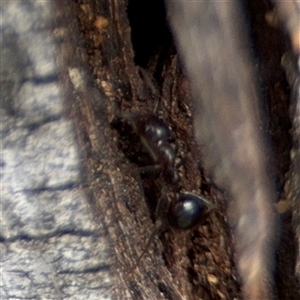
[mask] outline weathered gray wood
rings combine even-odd
[[[60,31],[65,29],[52,26],[55,14],[52,1],[12,1],[1,3],[1,31],[2,35],[1,52],[1,214],[0,222],[1,235],[1,281],[0,294],[2,299],[100,299],[111,283],[109,276],[109,251],[102,224],[93,220],[93,213],[85,195],[80,188],[81,176],[80,152],[76,144],[73,124],[65,113],[65,102],[64,87],[58,77],[57,55],[61,42]]]

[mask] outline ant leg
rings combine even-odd
[[[133,267],[130,271],[129,270],[128,277],[133,272],[138,265],[142,258],[144,256],[148,249],[150,244],[152,243],[155,236],[159,236],[163,231],[166,224],[166,223],[160,215],[161,215],[161,211],[167,211],[165,205],[166,207],[165,196],[165,187],[163,187],[162,190],[162,194],[158,200],[155,213],[156,220],[152,231],[141,254],[140,254]]]
[[[127,122],[133,124],[137,118],[139,114],[134,112],[126,113],[121,111],[121,103],[117,103],[116,100],[113,104],[113,117],[111,121],[110,122],[111,124],[115,124],[121,122]]]
[[[149,73],[149,72],[144,69],[140,67],[139,70],[139,72],[145,83],[147,87],[150,91],[154,98],[159,99],[160,95],[159,91],[158,93],[158,88],[156,82],[155,84],[154,79]],[[159,102],[159,100],[155,100],[155,106],[154,104],[153,114],[156,114],[158,108]]]
[[[136,170],[138,170],[140,174],[146,174],[144,175],[152,174],[156,174],[160,173],[162,168],[161,169],[161,165],[157,164],[155,165],[146,166],[142,167],[138,167],[138,169]]]
[[[157,223],[157,220],[161,220],[162,219],[162,215],[166,213],[168,211],[169,205],[168,201],[166,201],[166,187],[163,187],[161,193],[161,194],[157,202],[155,213],[155,219]]]
[[[135,167],[128,172],[135,177],[137,177],[136,176],[140,178],[140,175],[147,175],[145,176],[154,175],[159,175],[159,174],[161,171],[161,165],[157,164],[156,165],[152,165],[141,167]]]
[[[157,220],[154,225],[154,227],[150,235],[142,252],[137,259],[134,265],[128,273],[127,276],[130,276],[136,268],[143,257],[148,250],[148,249],[154,238],[162,232],[164,228],[164,224],[161,220]]]

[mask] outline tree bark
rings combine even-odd
[[[288,43],[277,29],[271,29],[262,20],[269,4],[254,1],[237,10],[236,3],[204,2],[167,2],[167,8],[160,1],[103,1],[80,0],[47,2],[26,1],[19,4],[8,2],[1,5],[3,19],[1,128],[2,136],[2,171],[1,268],[2,274],[1,295],[3,299],[29,298],[66,299],[220,299],[262,298],[298,299],[299,284],[294,275],[296,248],[293,241],[292,218],[286,213],[282,222],[283,239],[279,239],[277,214],[272,206],[255,198],[259,190],[264,198],[271,198],[273,193],[290,195],[294,200],[294,229],[298,232],[296,212],[299,208],[299,157],[299,110],[294,108],[289,122],[289,89],[285,74],[280,68],[280,60]],[[136,137],[124,124],[115,126],[114,120],[122,114],[148,112],[158,114],[171,129],[178,148],[180,181],[174,184],[155,174],[141,175],[138,168],[153,163]],[[202,224],[189,231],[177,231],[166,224],[165,231],[156,235],[140,261],[136,264],[155,226],[155,208],[159,197],[173,200],[180,189],[207,197],[214,204],[214,210]],[[250,134],[240,133],[233,146],[231,133],[247,124]],[[250,50],[252,46],[261,58],[255,71]],[[289,81],[294,92],[299,88],[297,70]],[[260,87],[267,92],[258,94],[252,74],[259,74]],[[248,275],[252,263],[259,262],[253,281]],[[238,228],[242,215],[251,220],[246,227]],[[256,33],[249,47],[248,42],[250,29]],[[277,241],[279,245],[278,258],[272,260]],[[245,254],[252,259],[244,272]],[[290,178],[285,185],[285,174],[290,167]],[[287,24],[291,37],[296,28]],[[275,177],[278,181],[277,189],[271,184]],[[244,26],[244,37],[236,31]],[[265,105],[260,105],[257,99],[266,99]],[[274,268],[278,276],[272,285]],[[296,155],[289,158],[290,147]],[[292,108],[300,101],[296,96]],[[281,18],[286,25],[284,11]],[[291,136],[286,133],[292,127]],[[297,39],[291,45],[297,46]]]

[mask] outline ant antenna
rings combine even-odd
[[[154,79],[152,79],[150,74],[144,69],[140,67],[139,70],[139,71],[147,86],[149,88],[151,92],[157,100],[155,100],[155,106],[154,104],[153,114],[156,114],[158,109],[159,103],[160,102],[159,99],[161,96],[161,95],[158,91],[158,89],[154,81]]]

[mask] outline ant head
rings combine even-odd
[[[175,228],[184,230],[189,229],[203,222],[206,216],[211,209],[212,205],[211,202],[202,197],[196,195],[191,193],[186,192],[182,192],[176,201],[171,202],[168,214],[168,219],[171,226]]]
[[[167,125],[161,118],[154,114],[150,113],[145,115],[141,118],[134,120],[136,124],[135,123],[136,130],[139,134],[152,141],[153,142],[163,141],[167,141],[171,139],[172,134],[170,129]]]

